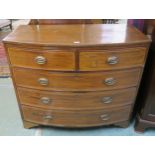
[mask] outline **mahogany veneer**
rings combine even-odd
[[[25,128],[30,128],[39,125],[47,125],[65,127],[87,127],[114,124],[127,128],[133,108],[145,62],[150,41],[146,36],[136,29],[122,24],[112,25],[114,24],[98,24],[76,25],[72,25],[28,25],[19,27],[7,37],[3,41],[6,49],[12,75],[14,85],[24,125]]]
[[[152,40],[149,50],[147,59],[143,75],[142,81],[140,86],[140,90],[137,99],[137,105],[139,105],[138,107],[137,120],[135,124],[135,131],[143,133],[145,131],[149,128],[155,128],[155,20],[153,19],[146,19],[144,22],[144,33],[149,36]]]

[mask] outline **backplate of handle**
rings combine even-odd
[[[35,112],[32,112],[32,115],[41,117],[46,120],[52,120],[53,119],[52,115],[48,114],[43,114]]]
[[[42,56],[38,56],[35,58],[35,62],[40,65],[42,65],[46,63],[46,58]]]
[[[117,64],[118,62],[118,57],[116,56],[111,56],[107,58],[107,63],[111,65]]]
[[[52,120],[54,118],[50,115],[45,115],[44,114],[43,119],[48,120]]]
[[[108,114],[104,114],[100,116],[101,120],[106,121],[110,119],[110,115]]]
[[[48,79],[46,78],[39,78],[38,81],[39,84],[44,86],[47,85],[48,85]]]
[[[41,97],[40,100],[41,103],[44,104],[50,104],[51,103],[51,99],[48,97]]]
[[[114,85],[116,82],[115,78],[111,77],[110,78],[106,78],[104,81],[105,84],[108,85]]]
[[[107,97],[102,97],[101,102],[105,104],[107,104],[112,103],[112,99],[113,101],[112,97],[106,96]]]

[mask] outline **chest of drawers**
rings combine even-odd
[[[29,128],[40,125],[47,125],[65,127],[88,127],[114,124],[124,127],[128,125],[134,104],[145,62],[150,41],[147,37],[133,27],[129,27],[125,25],[98,24],[86,25],[60,25],[20,26],[13,32],[3,40],[7,52],[7,56],[10,63],[10,68],[22,118],[25,128]]]

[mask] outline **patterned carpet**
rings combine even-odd
[[[11,74],[10,73],[7,60],[5,52],[5,50],[2,43],[0,43],[0,77],[7,77]]]
[[[10,73],[8,65],[6,56],[5,51],[3,46],[2,41],[11,31],[9,27],[4,27],[4,28],[0,30],[0,78],[5,77],[11,76],[10,75]],[[26,25],[30,22],[29,21],[27,18],[26,20],[24,19],[22,20],[13,20],[12,26],[14,31],[14,29],[15,29],[20,25]]]

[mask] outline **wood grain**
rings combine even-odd
[[[134,69],[118,71],[101,72],[75,73],[56,73],[48,71],[41,71],[19,68],[13,68],[13,71],[15,79],[17,86],[20,86],[29,88],[45,90],[66,91],[89,91],[106,90],[110,90],[124,88],[136,86],[140,77],[141,69]],[[108,78],[112,78],[111,77],[115,79],[116,83],[113,85],[108,86],[110,85],[105,84],[105,80]],[[42,85],[37,81],[41,78],[49,79],[48,80],[48,84],[46,85]]]
[[[18,48],[9,48],[8,51],[10,58],[10,59],[12,66],[16,66],[30,68],[38,69],[53,70],[69,70],[67,71],[75,70],[75,58],[74,51],[72,50],[43,50],[37,49],[39,50],[33,50]],[[35,60],[36,57],[37,59],[37,56],[42,56],[44,57],[46,61],[45,64],[37,64]]]
[[[64,92],[42,91],[23,88],[18,87],[18,92],[20,99],[20,103],[24,105],[26,105],[47,109],[69,109],[73,110],[78,109],[82,110],[83,109],[96,109],[114,107],[132,104],[134,101],[135,96],[136,88],[132,88],[119,90],[111,91],[91,92]],[[48,104],[42,103],[40,99],[44,97],[49,98],[50,100]],[[108,103],[103,100],[105,97],[109,97],[113,100],[112,101]]]
[[[80,127],[97,126],[115,123],[124,121],[128,119],[130,111],[130,106],[125,106],[117,108],[114,108],[106,110],[102,109],[98,110],[75,111],[55,110],[46,110],[38,108],[26,106],[22,106],[22,108],[24,116],[24,120],[36,123],[37,124],[49,125],[65,127]],[[103,115],[106,115],[105,118],[107,117],[108,120],[101,120]],[[46,119],[46,116],[51,117],[48,119]]]
[[[81,24],[77,25],[22,25],[18,27],[15,31],[7,36],[7,37],[2,41],[6,43],[28,45],[38,45],[36,46],[43,45],[44,47],[49,46],[54,46],[58,47],[65,46],[70,47],[101,46],[109,46],[111,47],[117,45],[129,45],[149,43],[150,41],[146,36],[139,31],[133,27],[128,26],[125,24],[88,24],[86,25]]]
[[[55,25],[56,23],[56,25],[71,24],[91,24],[94,22],[90,19],[31,19],[30,24],[35,25]]]
[[[144,62],[146,54],[146,48],[128,48],[130,49],[126,49],[102,50],[86,50],[80,51],[80,70],[83,71],[88,71],[105,70],[110,70],[128,68],[136,67],[140,66],[139,67],[144,65]],[[115,64],[109,64],[107,59],[114,56],[117,57],[117,63]]]

